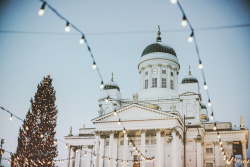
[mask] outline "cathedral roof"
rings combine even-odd
[[[161,42],[161,36],[160,38],[161,32],[160,33],[160,28],[158,25],[158,30],[159,28],[157,35],[158,33],[158,38],[157,36],[156,40],[157,38],[156,43],[151,44],[146,47],[143,51],[141,57],[147,54],[157,52],[164,53],[168,53],[173,55],[176,56],[176,54],[173,48]]]
[[[189,69],[189,75],[188,75],[185,77],[183,79],[181,83],[181,84],[192,83],[198,83],[198,79],[192,75],[191,76],[190,66]]]
[[[118,89],[116,90],[120,91],[120,89],[117,83],[114,82],[113,78],[113,74],[112,72],[112,77],[110,82],[106,83],[104,86],[104,90],[113,89]]]

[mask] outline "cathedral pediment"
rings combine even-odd
[[[114,112],[109,113],[105,115],[98,117],[92,120],[93,123],[115,122],[119,122],[119,118],[124,122],[142,121],[157,120],[169,119],[173,119],[180,118],[176,115],[165,112],[159,111],[159,110],[144,106],[136,104],[133,104],[126,107],[120,109],[116,111],[118,115],[114,115]]]

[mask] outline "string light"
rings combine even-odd
[[[212,111],[210,118],[212,121],[214,119],[214,115]]]
[[[44,10],[46,3],[47,2],[43,2],[43,3],[39,11],[38,10],[38,15],[40,16],[44,16],[42,15],[46,12]]]
[[[67,22],[66,25],[65,30],[66,32],[70,32],[69,22]]]
[[[210,99],[208,101],[208,106],[211,107],[212,105]]]
[[[193,30],[188,39],[189,43],[190,42],[194,41],[193,40],[194,31],[193,33]]]
[[[124,135],[126,132],[125,127],[123,130]]]
[[[105,100],[105,101],[107,104],[110,98],[109,95]]]
[[[119,118],[118,125],[122,124],[121,123],[121,120]]]
[[[187,22],[186,17],[187,16],[183,15],[183,19],[181,23],[183,27],[187,26]]]
[[[29,130],[28,126],[27,125],[25,129],[28,130]]]
[[[39,136],[42,138],[45,136],[42,134]]]
[[[217,126],[215,121],[214,125],[213,130],[217,130]]]
[[[204,89],[207,90],[208,88],[207,84],[206,83],[205,81],[204,84]]]
[[[100,88],[103,89],[104,87],[103,81],[101,81]]]
[[[203,69],[203,65],[200,59],[199,61],[199,66],[198,64],[199,69]]]
[[[177,0],[171,0],[169,1],[173,4],[176,4],[177,2]]]
[[[84,39],[84,35],[82,35],[82,37],[79,41],[80,44],[84,44],[85,40]]]
[[[117,112],[115,108],[113,115],[116,116],[117,114]]]
[[[84,154],[85,158],[87,156],[87,152],[85,152]]]
[[[217,138],[220,139],[220,137],[221,137],[219,133],[218,132]]]
[[[95,69],[96,69],[97,66],[96,65],[95,60],[92,65],[92,68]]]
[[[11,113],[10,119],[12,122],[13,118],[12,114]]]

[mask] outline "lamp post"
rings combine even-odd
[[[187,128],[185,124],[185,120],[186,118],[184,114],[184,128],[180,127],[181,126],[176,126],[171,129],[171,132],[174,128],[178,128],[177,127],[181,129],[182,129],[183,133],[183,145],[184,157],[183,161],[184,167],[186,167],[186,132],[188,128]],[[197,127],[198,131],[198,134],[196,138],[196,139],[201,140],[202,137],[201,136],[198,128]],[[173,137],[170,133],[169,140],[173,140]]]

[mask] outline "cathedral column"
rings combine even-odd
[[[241,141],[242,147],[242,157],[244,161],[243,163],[243,167],[247,167],[247,159],[246,146],[246,141],[244,140],[245,141]]]
[[[161,160],[162,162],[161,163],[163,167],[165,166],[165,146],[164,135],[164,131],[161,131]]]
[[[66,162],[66,167],[70,167],[70,158],[71,150],[71,146],[69,145],[67,145],[68,155],[67,160],[68,158],[67,164]]]
[[[168,64],[167,69],[167,88],[170,89],[170,80],[171,76],[170,71],[171,73],[170,66]]]
[[[124,133],[124,138],[123,153],[123,163],[122,167],[127,167],[128,153],[128,146],[127,133]]]
[[[76,155],[76,153],[77,147],[72,147],[73,154],[72,163],[72,167],[75,167]]]
[[[179,140],[175,130],[174,129],[171,133],[173,137],[173,139],[171,145],[171,166],[174,167],[180,167],[180,163],[181,159],[178,159],[179,155],[177,154],[180,154],[178,150],[180,150],[177,148],[179,148],[178,144],[179,144],[178,140]]]
[[[196,152],[197,150],[196,161],[197,167],[202,167],[202,151],[201,142],[203,141],[199,140],[196,140],[196,150],[197,148]]]
[[[113,167],[116,167],[117,165],[116,161],[118,157],[117,158],[118,152],[117,154],[118,145],[118,141],[119,133],[117,132],[115,134],[114,132],[114,137],[113,141],[114,139],[113,146],[113,159],[114,157],[113,163]]]
[[[220,162],[219,164],[220,160],[220,147],[218,142],[216,142],[215,145],[215,150],[214,154],[215,158],[215,166],[219,166]]]
[[[140,150],[143,156],[144,155],[145,157],[145,142],[146,130],[143,130],[142,128],[141,133],[141,150]],[[141,163],[141,167],[145,167],[145,160],[142,160]]]
[[[114,142],[113,144],[114,140],[114,133],[112,130],[110,134],[109,145],[109,156],[110,160],[108,160],[108,167],[113,167],[113,152],[114,148],[113,150]]]
[[[160,64],[159,63],[158,67],[157,71],[158,69],[157,78],[157,88],[161,88],[162,86],[161,74],[162,72],[161,67],[163,66]]]
[[[105,148],[104,149],[105,145],[105,136],[106,138],[105,134],[101,134],[100,137],[101,138],[100,142],[100,146],[99,161],[99,167],[103,167],[104,165],[104,159],[103,159]]]
[[[100,132],[96,132],[95,139],[95,155],[96,157],[94,161],[96,161],[94,163],[96,164],[93,166],[98,167],[99,165],[99,159],[100,145],[99,146],[100,142]]]
[[[161,140],[161,133],[160,129],[157,129],[156,132],[156,165],[157,167],[161,167],[162,165],[162,155]]]
[[[92,155],[93,151],[93,145],[88,145],[87,149],[88,147],[88,152],[86,151],[85,153],[84,151],[85,163],[82,164],[85,164],[86,162],[86,167],[88,167],[92,166],[93,161],[92,160],[93,156],[92,158],[93,153]],[[86,153],[86,157],[85,155]]]

